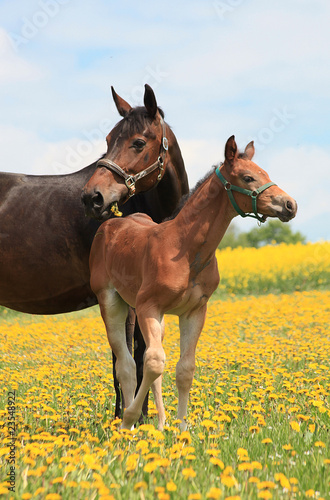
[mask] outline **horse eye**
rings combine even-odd
[[[133,147],[137,149],[142,149],[146,144],[146,142],[145,141],[141,139],[138,139],[133,142]]]
[[[244,176],[243,180],[247,183],[250,183],[254,181],[254,178],[250,176]]]

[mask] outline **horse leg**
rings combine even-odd
[[[144,361],[143,377],[141,385],[137,394],[134,400],[124,413],[123,419],[122,428],[130,429],[133,424],[137,421],[141,413],[143,403],[146,395],[152,385],[163,372],[165,360],[165,353],[162,346],[162,320],[157,313],[153,315],[145,303],[142,310],[148,310],[148,316],[139,311],[137,306],[137,316],[146,345],[146,349]],[[157,398],[159,402],[159,392],[160,386],[156,384],[156,392],[158,389]]]
[[[113,368],[113,372],[114,386],[116,395],[115,414],[115,418],[122,418],[122,410],[123,412],[122,406],[123,396],[117,376],[115,367],[117,358],[112,350]],[[129,308],[125,326],[126,332],[126,341],[129,352],[132,354],[133,337],[136,317],[135,312],[133,308]]]
[[[125,327],[125,323],[128,311],[128,306],[114,289],[110,290],[104,290],[97,295],[98,300],[100,307],[101,314],[105,324],[109,343],[112,350],[117,358],[115,366],[117,377],[123,393],[124,406],[128,407],[133,400],[136,386],[136,370],[135,363],[129,350],[126,342]]]
[[[187,426],[186,420],[189,394],[193,379],[195,370],[195,354],[197,343],[205,321],[206,313],[206,305],[189,315],[184,315],[179,318],[180,336],[180,358],[176,367],[176,383],[178,390],[178,417],[181,421],[180,426],[180,430],[185,430]]]
[[[144,355],[146,346],[138,321],[135,322],[134,337],[134,358],[136,365],[137,384],[136,395],[142,382],[143,375],[143,371]],[[149,392],[148,392],[143,403],[142,409],[142,413],[139,418],[139,421],[142,423],[148,415],[148,398]]]

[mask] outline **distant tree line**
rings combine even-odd
[[[286,223],[285,224],[278,220],[270,220],[260,227],[256,227],[248,232],[242,232],[238,231],[235,225],[231,224],[226,233],[219,246],[220,249],[227,247],[235,248],[240,246],[243,247],[254,247],[258,248],[265,245],[284,243],[306,243],[306,237],[299,232],[293,232],[290,226],[290,224]]]

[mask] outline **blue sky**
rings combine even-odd
[[[144,83],[153,86],[159,105],[164,109],[167,121],[172,127],[181,147],[191,186],[213,165],[223,159],[224,144],[230,135],[235,134],[238,145],[243,149],[250,140],[255,140],[256,152],[255,161],[269,173],[271,178],[298,201],[298,214],[291,227],[304,233],[309,240],[330,239],[330,136],[329,132],[330,100],[330,4],[325,0],[268,0],[226,0],[166,2],[133,1],[111,2],[104,0],[85,1],[71,0],[0,0],[0,169],[4,171],[46,174],[72,172],[97,159],[105,150],[105,136],[119,119],[110,95],[110,85],[133,105],[142,104]],[[254,222],[235,218],[235,224],[243,231],[255,226]]]

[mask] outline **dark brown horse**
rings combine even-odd
[[[38,176],[4,173],[0,173],[0,304],[14,310],[36,314],[58,314],[86,308],[97,303],[96,298],[90,287],[90,276],[88,263],[91,244],[100,222],[85,216],[85,211],[81,201],[81,190],[97,169],[96,162],[71,175],[49,176]],[[182,194],[188,192],[188,182],[179,146],[173,133],[165,124],[169,147],[164,158],[164,164],[161,179],[153,190],[130,198],[122,208],[124,215],[142,211],[158,222],[172,213]],[[125,140],[119,144],[108,139],[108,151],[106,156],[110,154],[111,148],[120,149],[121,157],[125,166],[125,155],[131,152],[131,136],[147,121],[153,122],[156,99],[151,88],[146,85],[145,96],[145,107],[132,109],[129,129],[126,119],[121,120],[108,137],[118,134],[125,129]],[[119,113],[123,116],[123,108],[130,107],[113,91],[114,99]],[[157,131],[158,148],[163,135],[163,130]],[[135,166],[137,172],[144,164],[144,160],[141,156],[141,165],[137,162]],[[117,415],[119,411],[119,403],[117,398]],[[141,358],[137,364],[141,367]]]
[[[208,300],[218,285],[219,276],[215,252],[232,219],[239,213],[245,217],[249,211],[262,222],[268,217],[276,217],[283,221],[288,221],[296,215],[297,203],[274,183],[270,181],[268,174],[252,161],[254,150],[253,143],[248,144],[243,154],[239,154],[233,135],[226,143],[224,164],[215,170],[200,184],[175,218],[156,225],[146,214],[135,214],[126,218],[106,221],[96,233],[90,254],[91,286],[97,297],[111,347],[117,356],[116,370],[123,392],[126,409],[123,417],[122,428],[130,428],[138,420],[145,396],[152,386],[159,417],[159,429],[164,428],[165,414],[161,393],[161,377],[164,369],[165,355],[162,345],[164,330],[163,315],[167,313],[179,316],[180,336],[180,358],[176,368],[176,381],[179,395],[178,414],[181,430],[186,427],[187,404],[195,368],[195,352],[198,340],[204,324]],[[125,322],[128,306],[135,307],[137,316],[146,344],[143,380],[136,395],[135,364],[127,348],[125,340]],[[127,234],[132,244],[127,245]]]

